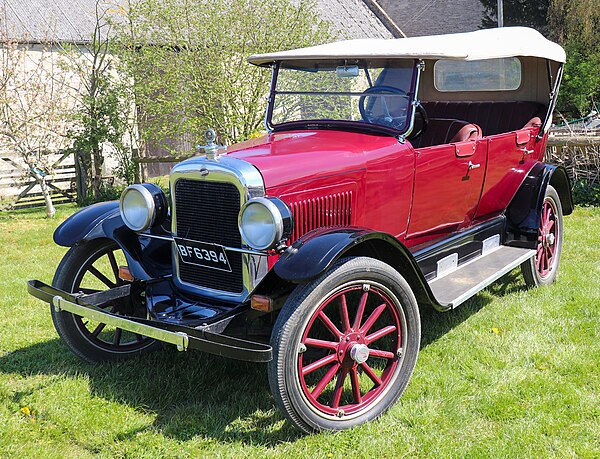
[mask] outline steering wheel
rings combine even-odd
[[[429,123],[429,119],[427,114],[424,108],[420,102],[417,102],[415,107],[416,109],[414,120],[413,130],[407,137],[408,140],[412,140],[416,138],[425,132],[427,128]]]
[[[406,92],[396,87],[381,85],[373,86],[364,91],[359,100],[359,110],[361,115],[364,120],[371,124],[376,124],[397,129],[401,129],[406,124],[406,108],[401,106],[396,108],[402,111],[402,116],[392,116],[386,100],[385,95],[392,94],[406,96]],[[370,108],[366,108],[365,103],[369,96],[376,97],[381,97],[381,102],[383,114],[379,116],[374,116]]]

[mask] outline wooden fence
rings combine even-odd
[[[39,186],[29,169],[16,158],[8,156],[0,156],[0,210],[5,210],[44,206],[44,199]],[[52,173],[47,178],[47,182],[50,189],[52,198],[54,203],[74,202],[77,198],[76,187],[76,175],[73,152],[68,151],[55,154],[51,168]]]
[[[546,158],[547,162],[565,167],[573,184],[577,182],[582,182],[590,186],[596,186],[600,185],[600,135],[557,135],[549,137]]]

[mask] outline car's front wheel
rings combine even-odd
[[[271,340],[275,356],[269,364],[269,382],[277,404],[291,422],[303,431],[342,430],[376,418],[396,402],[408,384],[416,363],[420,342],[420,321],[417,303],[409,285],[399,273],[387,264],[371,258],[359,257],[342,259],[314,281],[298,286],[287,300],[277,319]]]
[[[155,340],[79,316],[66,311],[56,311],[51,305],[51,312],[54,325],[60,337],[73,353],[85,360],[92,363],[115,360],[131,357],[159,347]],[[57,269],[52,285],[68,293],[93,293],[115,287],[124,283],[118,276],[119,266],[126,265],[125,257],[115,242],[107,239],[99,239],[74,245],[64,257]],[[114,314],[145,317],[146,309],[126,301],[115,301],[102,306],[106,311]]]
[[[542,208],[540,226],[538,232],[538,238],[535,256],[521,265],[524,278],[527,286],[534,287],[551,284],[556,280],[559,266],[562,249],[563,235],[563,214],[560,199],[557,192],[550,184],[547,188]]]

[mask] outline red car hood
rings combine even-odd
[[[329,130],[295,131],[271,134],[230,146],[227,155],[247,161],[258,168],[264,179],[267,190],[287,184],[296,183],[333,175],[338,175],[364,169],[367,159],[365,152],[387,147],[398,142],[393,137]]]

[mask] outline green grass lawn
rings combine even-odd
[[[52,458],[121,457],[133,458],[158,457],[286,457],[344,458],[363,457],[493,458],[600,457],[600,237],[600,208],[579,208],[567,218],[562,264],[557,284],[547,288],[528,290],[518,269],[451,313],[424,312],[422,348],[413,379],[400,402],[379,420],[345,432],[304,436],[290,427],[275,408],[267,385],[266,366],[222,359],[195,352],[164,351],[130,362],[92,366],[79,361],[59,341],[51,322],[48,306],[27,295],[25,281],[34,277],[49,282],[65,249],[54,245],[51,231],[75,209],[63,206],[52,221],[43,218],[43,211],[0,214],[0,457]]]

